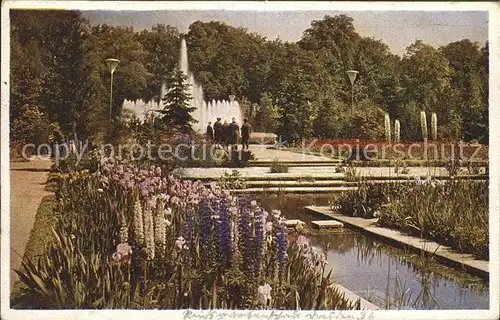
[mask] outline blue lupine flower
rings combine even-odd
[[[231,242],[231,226],[230,215],[229,211],[230,203],[226,197],[221,200],[216,200],[214,204],[214,209],[218,216],[215,226],[215,230],[216,234],[222,261],[225,262],[229,261],[230,256]]]
[[[265,218],[264,211],[258,207],[254,213],[255,221],[255,243],[256,249],[255,268],[258,273],[261,267],[262,256],[264,252],[264,248],[265,244],[264,240],[265,238]]]
[[[276,233],[277,253],[280,273],[281,275],[284,269],[287,247],[287,229],[283,219],[280,219],[277,223],[276,229],[275,227]]]
[[[202,255],[202,259],[207,262],[209,262],[210,255],[211,235],[211,223],[212,225],[211,216],[211,209],[209,200],[206,198],[200,200],[200,217],[199,221],[200,227],[200,250]]]
[[[251,268],[251,262],[250,264],[252,252],[251,244],[250,219],[250,215],[249,202],[245,197],[241,197],[239,202],[240,204],[240,212],[239,231],[240,235],[239,237],[240,241],[239,245],[240,245],[239,251],[243,254],[243,265],[247,268]]]

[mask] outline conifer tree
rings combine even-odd
[[[187,77],[181,70],[176,69],[170,76],[167,82],[167,90],[162,100],[163,102],[163,109],[160,111],[162,123],[169,128],[174,128],[183,133],[191,133],[193,124],[198,123],[191,114],[196,108],[189,105],[191,98],[189,91],[190,86],[187,81]]]

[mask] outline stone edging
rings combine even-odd
[[[380,308],[372,303],[353,292],[339,284],[335,284],[335,287],[344,294],[346,299],[350,300],[353,304],[354,303],[359,299],[360,299],[360,304],[361,310],[380,310]]]

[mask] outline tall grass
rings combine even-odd
[[[489,239],[488,222],[488,181],[460,180],[441,181],[420,180],[407,184],[373,184],[362,180],[358,185],[358,189],[342,193],[338,201],[340,212],[346,215],[368,218],[379,217],[377,225],[400,230],[420,237],[427,238],[456,249],[461,252],[474,254],[477,258],[488,259],[489,255],[488,244]]]

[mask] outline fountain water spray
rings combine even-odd
[[[196,107],[192,114],[193,118],[199,122],[193,125],[193,130],[203,133],[209,122],[214,123],[218,117],[231,122],[232,118],[235,118],[237,123],[241,126],[243,118],[242,112],[239,104],[235,99],[235,95],[229,95],[230,100],[214,101],[205,101],[202,86],[196,80],[193,73],[189,72],[189,65],[186,40],[182,38],[181,42],[178,68],[188,77],[187,81],[189,85],[189,92],[191,99],[188,103],[190,107]],[[160,95],[160,101],[154,100],[147,102],[139,99],[135,101],[125,100],[123,104],[123,108],[131,110],[142,122],[148,113],[163,109],[161,98],[165,95],[166,87],[163,83]]]

